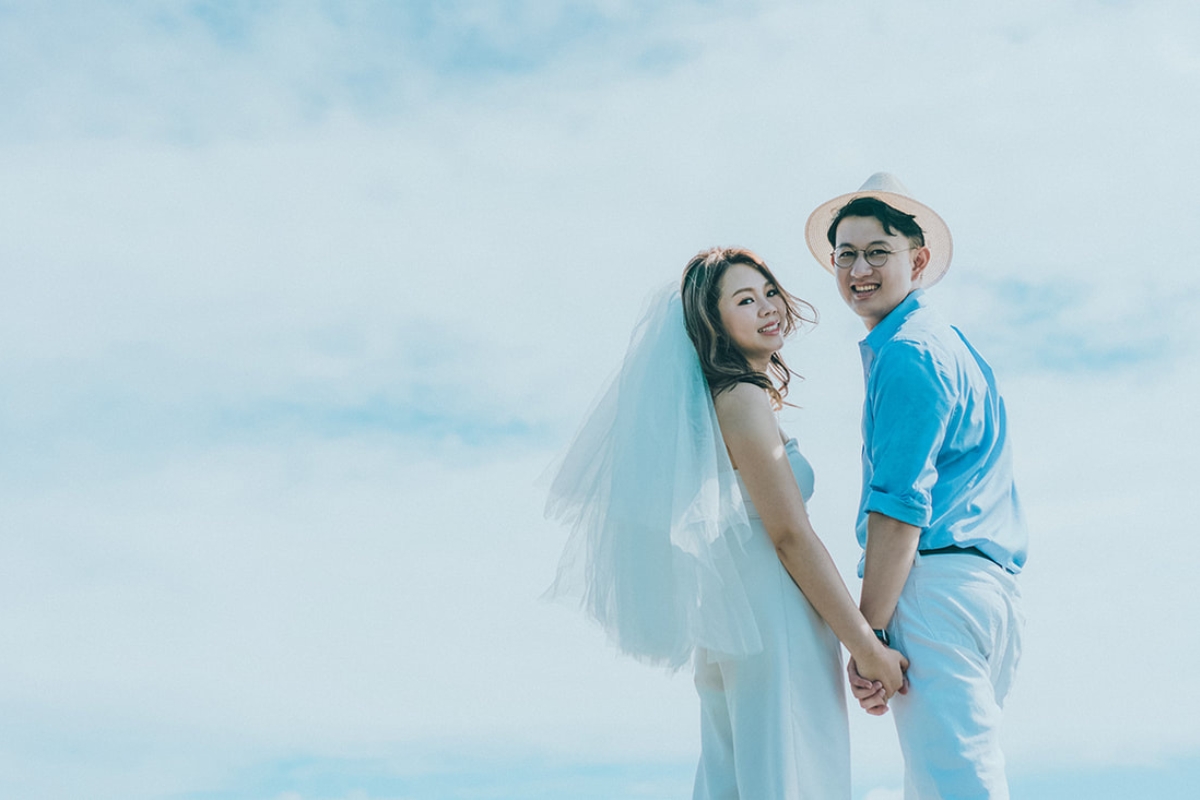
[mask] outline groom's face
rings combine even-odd
[[[840,294],[849,307],[862,318],[868,330],[872,329],[898,305],[919,283],[920,276],[929,259],[929,250],[925,247],[914,248],[908,237],[886,233],[880,221],[873,217],[846,217],[839,224],[836,232],[834,253],[831,257]],[[853,257],[853,263],[846,267],[838,266],[838,255],[848,260]],[[869,263],[868,258],[877,262],[885,258],[879,265]]]

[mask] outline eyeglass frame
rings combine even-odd
[[[921,247],[911,247],[894,250],[890,250],[883,248],[869,248],[862,250],[851,248],[847,250],[839,250],[831,251],[831,255],[834,266],[838,269],[845,270],[852,269],[858,261],[860,255],[868,265],[874,268],[880,268],[886,265],[890,256],[896,253],[912,251],[921,249]],[[882,250],[885,254],[884,258],[877,264],[872,262],[866,254],[872,249]],[[838,263],[838,258],[839,254],[847,254],[851,252],[854,253],[854,260],[844,267]]]

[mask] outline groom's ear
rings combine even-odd
[[[912,260],[913,266],[912,275],[912,279],[915,283],[919,281],[924,270],[929,263],[931,258],[931,254],[928,246],[923,246],[914,251],[914,255]]]

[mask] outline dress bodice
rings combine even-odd
[[[791,438],[784,444],[785,452],[802,495],[806,503],[810,500],[814,490],[815,474],[810,464],[800,451],[796,438]],[[736,470],[738,485],[744,499],[747,515],[755,519],[759,516],[740,474]]]

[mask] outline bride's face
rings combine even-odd
[[[771,356],[783,346],[783,335],[786,306],[776,287],[759,270],[744,264],[733,264],[722,277],[720,298],[718,305],[721,321],[726,333],[754,368],[765,371]]]

